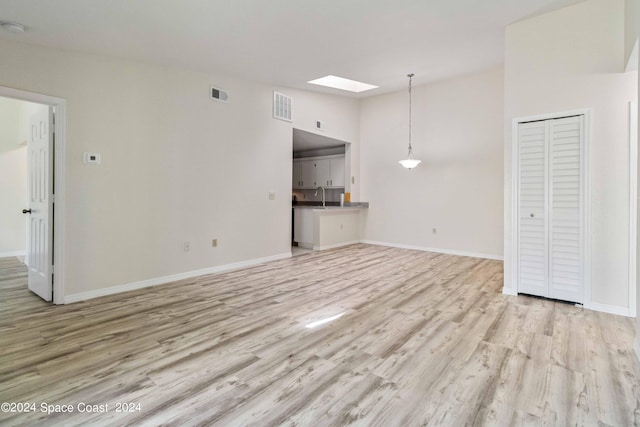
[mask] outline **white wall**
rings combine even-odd
[[[638,52],[638,39],[640,35],[640,0],[625,0],[625,62],[628,70],[638,69],[638,64],[639,59]]]
[[[0,97],[0,233],[0,257],[20,255],[24,255],[26,248],[26,230],[27,218],[20,211],[28,205],[27,149],[26,145],[20,143],[24,141],[26,130],[22,131],[22,102]]]
[[[636,249],[636,296],[637,301],[636,304],[636,329],[635,350],[638,358],[640,361],[640,315],[638,315],[638,310],[640,310],[640,247]],[[637,216],[637,239],[636,244],[640,246],[640,211],[638,209]],[[636,29],[640,28],[640,13],[635,13],[632,18],[635,22],[635,27]],[[638,93],[636,99],[640,101],[640,75],[638,81]],[[640,108],[638,108],[638,120],[637,122],[640,126]],[[637,180],[638,184],[638,188],[640,188],[640,174],[638,174]],[[640,71],[640,54],[638,57],[638,68]],[[640,206],[640,191],[638,194],[638,206]],[[640,157],[638,160],[638,166],[637,170],[640,171]]]
[[[628,275],[629,195],[628,104],[637,94],[637,72],[622,73],[624,65],[624,0],[590,0],[585,2],[511,25],[506,30],[505,79],[505,289],[511,290],[511,167],[512,143],[511,124],[513,118],[585,108],[592,109],[590,158],[591,172],[591,222],[590,226],[591,246],[591,299],[603,309],[624,313],[629,307]]]
[[[117,59],[0,41],[0,55],[3,59],[0,85],[61,97],[67,100],[67,266],[66,295],[72,295],[179,273],[282,254],[290,253],[292,124],[272,118],[272,91],[281,89],[224,75],[213,75]],[[357,107],[349,99],[322,97],[321,105],[357,116]],[[211,84],[229,90],[230,102],[225,104],[209,100],[208,91]],[[83,151],[101,152],[103,165],[86,165],[81,162]],[[296,97],[294,108],[304,111],[306,102],[315,102],[316,94]],[[351,132],[344,124],[340,138],[357,138],[357,123],[353,123]],[[183,252],[183,241],[191,241],[191,252]],[[211,238],[218,238],[218,248],[211,248]],[[276,200],[268,200],[269,191],[276,191]]]
[[[399,165],[398,160],[406,158],[408,142],[408,94],[407,90],[365,99],[361,107],[361,159],[362,199],[370,202],[363,231],[365,240],[478,254],[493,257],[502,257],[503,225],[502,221],[503,93],[503,73],[502,68],[413,88],[413,138],[414,154],[423,162],[410,172]]]

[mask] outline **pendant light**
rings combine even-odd
[[[407,159],[401,160],[399,162],[402,166],[408,169],[412,169],[416,167],[422,161],[413,158],[412,146],[411,141],[411,120],[412,112],[411,107],[412,99],[411,95],[412,91],[412,78],[414,75],[413,73],[406,76],[409,77],[409,136],[408,155]]]

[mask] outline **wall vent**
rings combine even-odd
[[[210,86],[210,98],[221,102],[228,103],[228,93],[226,90],[212,86]]]
[[[274,91],[273,110],[273,116],[274,118],[290,122],[292,122],[292,98],[288,96],[278,92]]]

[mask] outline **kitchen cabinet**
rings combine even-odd
[[[293,173],[292,184],[294,189],[302,188],[302,184],[303,180],[302,175],[302,166],[301,162],[294,161],[293,164]]]
[[[331,158],[320,158],[315,161],[315,182],[316,182],[315,186],[322,186],[328,188],[343,188],[345,185],[345,162],[344,157],[335,157]]]
[[[330,187],[345,187],[345,157],[341,157],[337,158],[330,158]]]
[[[293,172],[292,183],[294,189],[309,189],[316,188],[315,185],[316,180],[315,177],[315,161],[311,160],[294,160],[293,165]]]
[[[345,184],[345,160],[344,156],[330,156],[328,157],[322,157],[303,159],[295,159],[293,162],[293,172],[292,183],[294,189],[314,189],[320,186],[327,188],[344,188]]]
[[[316,163],[316,181],[318,186],[329,187],[330,185],[330,159],[317,159],[315,163]]]
[[[311,189],[316,188],[316,180],[315,161],[311,160],[304,160],[299,162],[301,167],[301,184],[299,188],[304,189]]]

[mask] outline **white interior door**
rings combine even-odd
[[[53,139],[53,129],[50,125],[53,121],[53,113],[51,107],[33,116],[30,123],[30,134],[28,143],[29,181],[29,207],[22,212],[29,214],[29,225],[28,250],[29,262],[28,285],[29,289],[45,300],[52,301],[52,207],[52,161],[51,150]]]
[[[518,292],[541,296],[548,296],[548,244],[546,214],[547,210],[546,170],[548,123],[543,121],[520,124],[519,130],[519,183],[518,254]]]
[[[583,302],[584,296],[584,216],[584,116],[575,116],[520,124],[518,130],[518,150],[519,171],[518,194],[518,292],[576,302]]]
[[[583,208],[582,186],[584,169],[582,165],[583,139],[582,141],[583,116],[549,120],[550,129],[549,136],[549,226],[549,253],[549,297],[569,301],[582,302],[583,296],[582,284],[583,234],[582,214]]]

